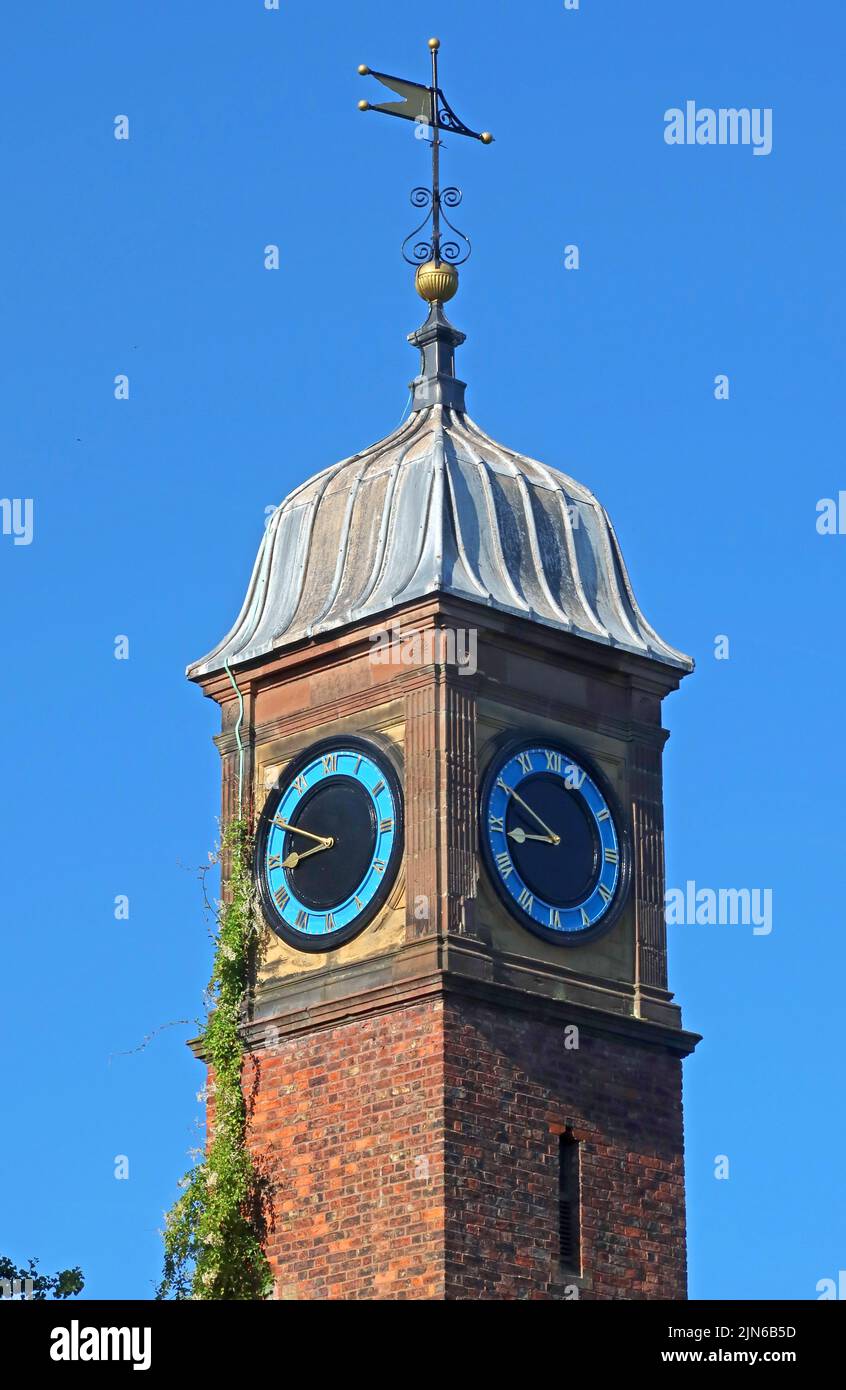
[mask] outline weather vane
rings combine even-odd
[[[410,196],[413,207],[426,209],[425,217],[403,242],[402,253],[407,263],[417,267],[416,286],[423,299],[450,299],[457,290],[458,276],[456,267],[467,260],[471,251],[470,239],[452,223],[444,209],[455,209],[462,200],[462,191],[454,185],[440,189],[440,131],[475,138],[488,146],[494,140],[489,132],[474,132],[460,120],[447,101],[438,81],[438,62],[439,38],[428,40],[432,65],[432,79],[430,87],[378,72],[363,64],[357,69],[362,76],[372,76],[399,96],[403,100],[373,104],[365,100],[358,102],[360,111],[373,110],[400,117],[431,128],[432,172],[431,189],[421,186],[415,187]],[[423,229],[431,222],[430,234],[421,236]]]

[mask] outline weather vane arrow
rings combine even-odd
[[[432,188],[417,187],[411,193],[412,206],[428,209],[423,221],[403,242],[403,256],[408,263],[418,267],[417,288],[422,293],[422,271],[436,272],[440,278],[431,282],[440,286],[443,292],[431,298],[450,299],[457,288],[457,271],[453,268],[466,261],[470,254],[470,239],[451,223],[443,208],[457,207],[463,196],[457,187],[440,188],[440,131],[471,137],[489,146],[494,140],[490,132],[475,132],[462,122],[447,101],[439,85],[438,70],[439,39],[431,38],[428,42],[432,65],[432,79],[430,87],[376,71],[363,64],[358,69],[360,75],[373,77],[402,99],[377,104],[363,100],[358,103],[360,111],[378,111],[432,128]],[[416,241],[408,255],[406,248],[431,219],[431,234]],[[442,221],[449,230],[444,238],[442,234]]]
[[[365,100],[359,102],[360,111],[374,110],[397,116],[430,126],[436,130],[441,129],[480,140],[484,144],[493,143],[493,137],[490,132],[475,132],[462,122],[447,101],[438,81],[438,52],[441,42],[435,38],[428,40],[432,63],[432,82],[430,87],[373,70],[363,63],[358,69],[360,75],[373,77],[404,99],[399,102],[371,103]]]

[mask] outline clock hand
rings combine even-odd
[[[282,862],[281,868],[294,868],[303,860],[311,855],[332,847],[334,841],[332,837],[328,837],[315,846],[301,853],[295,852],[291,852]]]
[[[539,816],[519,795],[513,788],[507,787],[511,795],[534,819],[551,838],[553,844],[560,844],[560,837],[545,824]],[[503,785],[508,786],[504,782]]]
[[[290,824],[279,818],[275,818],[273,823],[279,827],[318,842],[322,845],[326,842],[326,837],[317,835]]]
[[[523,844],[526,840],[530,840],[554,844],[559,842],[560,837],[554,837],[551,835],[537,835],[525,832],[519,827],[508,832],[509,837],[515,840],[519,844]]]

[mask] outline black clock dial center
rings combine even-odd
[[[523,880],[534,895],[549,903],[564,907],[580,902],[588,897],[599,875],[599,840],[582,798],[566,787],[561,778],[541,774],[525,779],[520,785],[519,794],[525,806],[511,796],[506,819],[508,851]],[[559,843],[549,843],[552,834],[559,837]]]
[[[299,900],[316,911],[329,911],[352,896],[366,874],[374,855],[377,829],[371,801],[366,792],[353,778],[339,775],[323,781],[303,798],[284,840],[284,857],[294,853],[304,856],[294,867],[286,869],[286,878]],[[315,842],[296,831],[332,840],[332,846],[306,856],[306,850],[315,849]]]

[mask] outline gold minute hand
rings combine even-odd
[[[279,827],[317,842],[322,845],[326,843],[327,837],[317,835],[290,824],[279,818],[275,818],[273,824]]]
[[[540,817],[519,795],[513,788],[509,788],[511,795],[534,819],[551,838],[554,845],[560,843],[560,837],[546,825]]]

